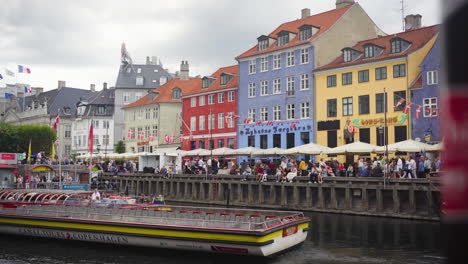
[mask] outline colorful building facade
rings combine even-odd
[[[423,106],[419,114],[419,118],[417,118],[417,107],[411,107],[412,119],[412,138],[422,142],[433,143],[440,142],[442,139],[440,133],[439,107],[440,103],[439,99],[440,89],[439,79],[440,65],[440,42],[438,39],[432,48],[421,64],[421,74],[417,82],[411,87],[411,102],[418,106]]]
[[[317,104],[316,108],[317,118],[317,143],[330,147],[334,147],[358,141],[384,146],[384,135],[387,135],[388,144],[405,140],[409,138],[411,112],[406,108],[409,88],[417,79],[421,72],[420,65],[435,42],[439,26],[433,26],[408,31],[397,34],[361,41],[351,47],[343,48],[342,55],[330,63],[315,70]],[[387,107],[387,130],[384,129],[385,100]]]
[[[337,9],[311,16],[309,8],[302,10],[302,19],[282,24],[269,35],[263,35],[258,38],[258,44],[237,57],[239,65],[239,92],[238,109],[239,115],[237,132],[238,138],[238,148],[252,146],[265,149],[274,147],[289,148],[315,142],[315,90],[313,72],[316,67],[323,65],[336,57],[343,46],[350,45],[359,40],[373,37],[383,34],[360,6],[352,1],[338,1]]]
[[[237,144],[236,135],[237,98],[238,82],[238,65],[221,68],[211,75],[203,77],[199,86],[194,86],[190,89],[184,90],[182,99],[183,109],[183,139],[182,150],[191,150],[199,148],[210,149],[225,147],[236,148]]]

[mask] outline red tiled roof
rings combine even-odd
[[[188,80],[172,79],[165,84],[158,88],[152,90],[152,92],[159,92],[159,94],[154,100],[149,100],[149,95],[144,96],[144,97],[137,101],[127,105],[121,108],[123,109],[145,105],[149,104],[158,103],[181,103],[181,99],[172,99],[173,88],[180,88],[182,92],[182,95],[187,91],[194,89],[194,87],[201,87],[201,82],[202,82],[200,78],[191,78]]]
[[[344,62],[343,55],[340,56],[330,63],[314,70],[317,71],[333,68],[346,66],[370,62],[386,59],[390,59],[404,56],[420,48],[430,40],[439,30],[439,25],[435,25],[433,26],[422,28],[390,35],[366,40],[358,42],[356,45],[349,48],[359,51],[363,53],[358,59],[350,62]],[[397,37],[407,41],[411,43],[410,47],[404,51],[399,53],[391,54],[391,44],[390,40]],[[384,48],[383,52],[378,56],[371,58],[364,58],[364,47],[367,44],[373,44]]]
[[[284,30],[298,34],[287,44],[279,47],[277,47],[277,40],[268,48],[262,51],[258,51],[258,44],[252,48],[237,57],[238,59],[261,54],[273,51],[291,47],[306,43],[312,41],[325,32],[336,23],[337,20],[351,8],[355,4],[338,9],[332,10],[322,13],[310,16],[306,18],[284,23],[281,25],[271,33],[268,36],[272,38],[277,39],[277,34]],[[299,27],[306,24],[314,26],[320,28],[318,32],[309,39],[304,41],[299,41]]]
[[[184,96],[191,95],[213,91],[236,87],[238,86],[238,65],[232,65],[234,66],[230,66],[219,68],[216,72],[209,76],[210,77],[215,78],[215,81],[207,88],[202,88],[202,83],[198,86],[193,86],[189,89],[184,90],[182,95]],[[221,76],[224,72],[225,73],[233,75],[233,77],[226,85],[222,85],[220,84],[221,80]]]
[[[418,88],[422,87],[422,76],[423,75],[419,74],[415,81],[411,86],[410,88]]]

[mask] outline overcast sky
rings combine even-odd
[[[180,60],[188,60],[190,65],[190,75],[209,75],[220,67],[236,64],[235,57],[256,44],[256,38],[263,34],[268,34],[282,23],[300,18],[301,8],[310,8],[312,14],[323,12],[335,8],[335,0],[170,0],[135,0],[131,1],[109,0],[70,1],[10,0],[3,0],[0,12],[0,64],[16,71],[16,65],[21,64],[31,68],[32,75],[18,74],[18,81],[50,90],[56,88],[58,80],[66,80],[67,86],[88,89],[92,82],[101,90],[103,81],[114,87],[120,63],[120,43],[125,42],[134,63],[145,63],[146,56],[157,56],[172,73],[179,69]],[[398,33],[402,28],[400,0],[357,0],[380,28],[387,33]],[[421,14],[423,26],[441,23],[440,5],[439,0],[405,0],[405,14]],[[5,78],[4,67],[0,67],[0,72]],[[0,87],[5,83],[0,81]]]

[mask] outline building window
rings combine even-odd
[[[348,85],[352,84],[352,73],[350,72],[346,73],[343,73],[342,76],[342,85]]]
[[[64,138],[71,138],[71,125],[65,125],[65,129]]]
[[[295,147],[295,133],[287,133],[286,136],[286,145],[288,149],[291,148]]]
[[[307,72],[306,74],[302,74],[301,77],[301,85],[300,90],[308,90],[310,88],[309,85],[309,75]]]
[[[71,146],[69,145],[65,145],[65,155],[68,156],[71,154]]]
[[[153,118],[154,120],[158,119],[159,109],[157,108],[153,108]]]
[[[248,117],[251,121],[252,122],[256,122],[256,112],[254,108],[250,108],[252,109],[249,109],[248,113]]]
[[[273,69],[280,69],[281,67],[281,54],[275,54],[277,55],[273,55]]]
[[[232,138],[228,138],[227,141],[227,145],[228,147],[233,149],[234,147],[234,139]]]
[[[143,113],[143,109],[140,109],[138,112],[138,120],[142,120]]]
[[[218,129],[223,129],[224,127],[224,113],[218,113]]]
[[[277,121],[281,120],[281,106],[278,105],[273,107],[273,120],[275,121]]]
[[[136,101],[140,100],[143,96],[142,97],[142,93],[138,93],[140,92],[136,93],[135,94],[135,101]]]
[[[199,143],[199,148],[201,149],[205,149],[205,141],[204,140],[200,140]]]
[[[369,45],[365,47],[365,58],[370,58],[374,57],[374,46],[370,45]]]
[[[268,121],[268,108],[266,107],[261,107],[260,110],[260,120],[264,121]]]
[[[251,147],[255,147],[255,136],[248,136],[248,146]]]
[[[157,138],[158,136],[158,126],[157,125],[153,125],[152,127],[152,131],[154,132],[152,132],[154,137]]]
[[[190,124],[190,130],[192,131],[196,131],[196,117],[192,117],[190,118],[190,122],[191,126]]]
[[[167,77],[165,76],[161,76],[160,79],[160,86],[164,85],[167,81]]]
[[[309,63],[309,49],[307,48],[303,48],[305,49],[301,49],[301,64],[305,64]]]
[[[220,85],[226,85],[232,78],[232,76],[228,74],[222,74],[221,76]]]
[[[260,64],[261,68],[260,71],[263,72],[269,71],[268,70],[268,57],[263,57],[261,58],[260,59]]]
[[[258,42],[258,50],[260,51],[264,50],[268,48],[268,39],[264,40],[262,40]]]
[[[148,107],[145,111],[145,119],[148,120],[150,119],[151,115],[151,109],[149,108]]]
[[[218,143],[217,141],[218,146],[216,147],[220,148],[223,148],[224,146],[224,139],[218,139]]]
[[[268,81],[265,80],[260,82],[261,86],[260,95],[263,96],[268,95]]]
[[[331,76],[327,76],[327,87],[336,87],[337,84],[336,75],[329,75]]]
[[[407,126],[395,126],[394,129],[394,141],[395,143],[407,140]]]
[[[173,90],[173,94],[172,98],[175,99],[180,99],[181,97],[181,89],[177,88],[174,88]]]
[[[310,106],[309,102],[305,102],[301,103],[301,118],[304,119],[309,118],[310,116]]]
[[[249,83],[248,92],[248,96],[249,98],[257,96],[256,95],[256,87],[255,83]]]
[[[224,103],[224,93],[218,93],[218,103]]]
[[[294,96],[295,94],[295,80],[294,76],[290,76],[288,77],[287,78],[287,96]]]
[[[402,41],[398,39],[396,39],[391,41],[391,53],[400,53],[402,50]]]
[[[375,69],[375,76],[376,80],[382,80],[387,79],[387,67],[380,67]]]
[[[362,142],[370,144],[370,128],[360,128],[359,131],[359,141]]]
[[[229,116],[231,116],[231,118],[228,118],[228,128],[233,128],[234,126],[234,121],[235,119],[233,118],[234,114],[234,112],[228,112]]]
[[[344,62],[350,62],[351,60],[351,50],[347,49],[348,50],[344,50],[343,53],[344,58]]]
[[[342,99],[343,105],[343,116],[348,116],[353,115],[353,98],[351,97],[347,97]]]
[[[144,84],[144,80],[143,76],[137,76],[136,79],[136,85],[141,86]]]
[[[274,79],[273,82],[273,94],[280,94],[281,92],[281,80],[279,79]]]
[[[214,98],[214,94],[210,94],[209,96],[208,94],[208,104],[210,105],[214,104],[214,100],[215,102]]]
[[[327,117],[336,117],[337,115],[337,99],[328,99],[327,102]]]
[[[110,121],[103,121],[103,128],[108,129],[110,128]]]
[[[205,117],[206,116],[203,115],[199,116],[199,130],[205,130]]]
[[[394,111],[402,111],[405,107],[406,105],[406,91],[398,91],[394,92],[394,106],[397,106],[394,109]],[[398,106],[397,105],[398,103],[401,99],[404,99],[405,101],[401,104]]]
[[[202,84],[202,88],[205,89],[209,87],[211,83],[212,80],[206,77],[204,79],[203,77]]]
[[[233,91],[229,91],[228,94],[228,102],[233,102],[235,98],[235,92]]]
[[[433,85],[438,84],[438,71],[428,71],[427,74],[427,84],[429,85]]]
[[[284,34],[280,36],[278,36],[278,47],[286,45],[289,41],[289,34]]]
[[[253,74],[256,73],[256,61],[254,58],[253,60],[249,60],[249,74]]]
[[[393,68],[393,78],[402,77],[406,76],[406,69],[405,64],[401,64],[397,65],[394,65]]]
[[[363,70],[358,72],[358,82],[360,83],[364,82],[368,82],[369,80],[369,70]]]
[[[131,103],[130,102],[130,93],[128,92],[124,92],[123,95],[123,101],[124,105],[127,104]]]
[[[380,94],[376,94],[376,113],[382,113],[385,111],[385,107],[386,101],[385,103],[384,93],[378,93]]]
[[[95,120],[94,123],[94,129],[99,129],[99,124],[100,124],[99,120]]]
[[[335,130],[331,130],[327,131],[327,145],[330,149],[331,148],[337,147],[337,131]]]
[[[268,147],[268,139],[267,135],[260,135],[260,148],[263,149],[267,149]]]
[[[437,108],[437,98],[435,97],[431,98],[425,98],[423,99],[424,117],[434,117],[438,115]]]
[[[208,129],[210,130],[215,128],[215,115],[213,114],[209,114],[208,117]]]
[[[140,140],[142,139],[140,138],[144,136],[143,132],[143,128],[142,127],[138,127],[137,130],[138,131],[137,138],[139,140]]]
[[[364,96],[359,96],[358,100],[359,106],[359,114],[369,114],[370,110],[369,109],[369,95],[362,95]]]
[[[287,104],[287,119],[290,120],[295,118],[295,104]]]
[[[191,107],[196,107],[196,97],[192,97],[191,100]]]
[[[149,138],[150,130],[150,126],[145,126],[145,138],[148,139]]]
[[[310,27],[306,28],[305,28],[301,30],[300,29],[299,35],[300,33],[300,39],[298,40],[303,41],[309,39],[312,35],[312,28]]]
[[[287,55],[287,65],[285,66],[289,67],[294,66],[295,62],[294,61],[294,51],[290,51],[286,53]]]
[[[108,146],[109,144],[109,135],[103,135],[103,144],[104,146]]]
[[[205,96],[199,96],[199,104],[200,106],[204,106],[205,104]]]
[[[273,137],[273,145],[274,149],[275,147],[277,148],[281,148],[281,134],[274,134]]]

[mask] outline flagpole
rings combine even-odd
[[[59,142],[58,149],[58,153],[59,171],[59,189],[63,188],[62,187],[62,176],[61,159],[61,148],[60,141],[61,143],[59,129],[60,124],[60,120],[57,124],[57,133]],[[57,113],[59,116],[60,109],[59,110],[58,108]],[[53,158],[55,158],[54,156]]]

